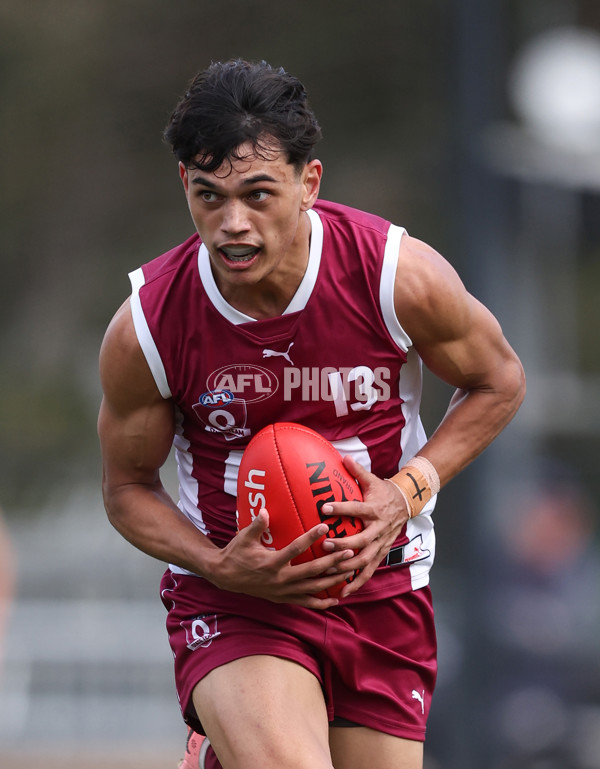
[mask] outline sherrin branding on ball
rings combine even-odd
[[[285,422],[278,422],[264,428],[252,438],[242,456],[237,483],[237,504],[238,530],[249,525],[264,506],[269,514],[269,527],[262,537],[263,546],[272,549],[280,549],[319,523],[327,524],[328,532],[291,563],[298,564],[326,555],[321,545],[326,538],[341,537],[360,532],[363,528],[362,520],[354,517],[322,514],[322,506],[329,502],[362,501],[363,497],[359,485],[343,465],[341,456],[332,444],[315,431],[300,424]],[[343,582],[318,595],[336,598],[345,583]]]

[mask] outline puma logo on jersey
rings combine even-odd
[[[289,354],[294,342],[292,341],[288,346],[287,351],[278,351],[267,348],[263,350],[263,358],[272,357],[282,357],[288,361],[293,366],[293,362]]]
[[[412,698],[419,701],[421,705],[422,714],[424,714],[425,703],[424,702],[425,693],[424,689],[421,694],[420,692],[413,688],[412,693]]]

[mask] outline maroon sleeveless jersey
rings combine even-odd
[[[314,429],[379,477],[391,476],[414,455],[426,440],[419,416],[421,389],[421,362],[394,314],[393,293],[399,246],[404,230],[378,217],[321,200],[309,213],[312,227],[308,267],[297,292],[281,316],[256,321],[230,306],[219,292],[212,273],[207,249],[196,235],[132,273],[132,313],[137,336],[162,396],[173,399],[177,414],[175,439],[181,510],[215,543],[222,547],[236,532],[236,481],[241,454],[252,436],[265,426],[276,421],[298,422]],[[401,571],[405,590],[426,585],[435,547],[432,519],[433,499],[419,516],[409,521],[397,545],[403,545]]]

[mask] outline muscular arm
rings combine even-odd
[[[396,281],[395,299],[397,316],[427,368],[442,380],[456,388],[444,418],[420,453],[431,461],[439,473],[442,486],[455,476],[484,450],[511,420],[521,403],[525,392],[525,379],[520,361],[506,340],[496,319],[483,305],[467,292],[455,271],[443,258],[427,245],[408,236],[402,242]]]
[[[441,423],[419,453],[430,461],[438,472],[442,486],[455,476],[481,453],[513,418],[524,396],[525,380],[520,361],[504,337],[497,321],[487,309],[468,293],[454,270],[444,259],[426,244],[406,236],[401,241],[395,285],[395,310],[399,320],[426,366],[442,380],[457,388]],[[359,481],[363,491],[365,503],[338,503],[323,507],[323,513],[337,512],[361,517],[366,524],[363,532],[348,538],[344,545],[358,550],[359,554],[345,565],[363,570],[358,578],[343,590],[342,597],[355,592],[369,579],[396,539],[408,517],[406,502],[397,488],[369,473],[349,457],[343,461]],[[328,539],[323,548],[333,550],[342,543]]]
[[[336,603],[335,599],[316,599],[313,594],[341,581],[350,573],[341,568],[332,575],[321,577],[327,570],[340,565],[353,551],[338,552],[310,563],[291,566],[290,561],[323,535],[326,525],[317,526],[278,552],[269,551],[261,545],[260,537],[268,526],[268,514],[263,511],[249,527],[241,532],[223,549],[217,547],[184,516],[167,493],[160,480],[160,469],[168,457],[174,434],[174,411],[172,402],[161,397],[137,340],[129,306],[127,301],[116,314],[107,331],[100,353],[100,373],[104,393],[98,423],[103,463],[103,495],[109,519],[118,531],[137,548],[162,561],[176,564],[210,580],[222,588],[266,598],[273,601],[295,603],[316,608],[325,608]]]
[[[174,434],[174,413],[172,403],[161,397],[136,338],[128,301],[116,314],[107,331],[100,353],[100,374],[104,393],[98,423],[103,463],[102,490],[109,520],[124,537],[137,547],[157,559],[177,564],[192,571],[198,571],[200,564],[210,558],[211,543],[183,516],[162,485],[159,472],[169,454]]]

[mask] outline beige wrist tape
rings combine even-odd
[[[405,499],[410,519],[414,517],[420,513],[423,508],[432,497],[439,492],[440,486],[439,476],[435,468],[429,460],[421,456],[416,456],[407,462],[393,479],[385,478],[398,488]]]

